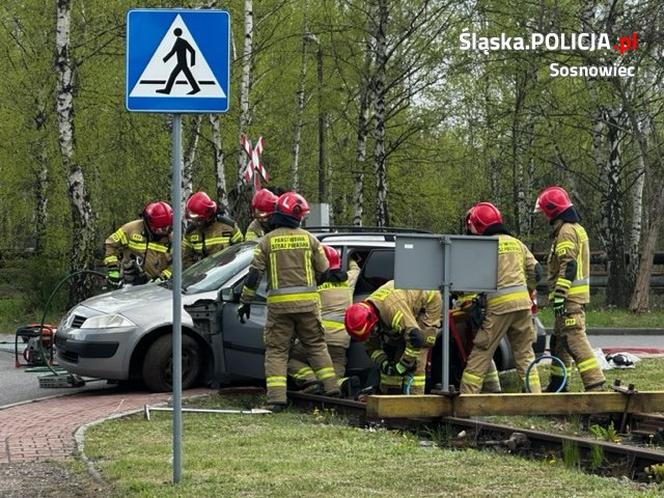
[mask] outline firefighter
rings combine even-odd
[[[314,236],[300,227],[301,222],[310,209],[306,199],[294,192],[287,192],[279,197],[271,220],[272,230],[261,238],[255,250],[253,260],[243,288],[238,314],[241,322],[250,317],[250,305],[263,272],[268,275],[267,318],[264,332],[265,352],[265,370],[267,389],[267,408],[278,412],[286,406],[287,369],[288,357],[292,339],[296,337],[305,349],[307,361],[312,367],[318,380],[322,382],[325,395],[338,396],[340,392],[332,362],[325,343],[323,326],[321,322],[319,297],[317,291],[317,278],[328,270],[328,262],[321,244]]]
[[[535,212],[542,212],[553,228],[551,249],[548,258],[548,287],[550,291],[549,299],[552,304],[555,317],[554,332],[551,338],[551,353],[562,360],[569,372],[573,359],[580,374],[586,391],[602,391],[605,378],[586,336],[585,323],[585,306],[590,300],[589,278],[590,270],[590,253],[588,237],[584,228],[579,224],[580,216],[573,205],[567,192],[559,186],[551,186],[544,189],[538,196],[535,207]],[[567,384],[563,385],[564,373],[561,367],[552,364],[550,384],[546,387],[546,392],[567,391]]]
[[[275,209],[275,207],[278,197],[269,190],[264,188],[256,192],[253,197],[251,203],[254,219],[247,228],[244,238],[244,240],[255,240],[262,237],[269,229],[268,222]]]
[[[356,261],[350,260],[348,272],[341,270],[341,259],[337,251],[329,245],[323,245],[329,268],[318,287],[318,293],[320,297],[322,322],[325,332],[325,340],[338,380],[341,391],[351,396],[353,388],[359,386],[359,379],[345,377],[347,354],[351,339],[344,327],[344,313],[347,307],[353,303],[353,292],[360,270]],[[306,358],[306,352],[301,343],[297,342],[292,348],[288,365],[288,374],[298,387],[305,392],[318,392],[322,388]]]
[[[465,293],[455,295],[454,304],[451,311],[450,321],[454,320],[455,324],[463,339],[465,344],[470,344],[476,333],[479,329],[485,312],[485,296],[475,293]],[[486,393],[502,393],[502,388],[497,368],[493,358],[485,375],[481,392]]]
[[[438,290],[406,290],[394,288],[394,281],[389,281],[371,294],[368,298],[347,308],[345,315],[345,326],[348,333],[358,341],[366,341],[367,352],[380,371],[379,391],[384,394],[424,394],[426,379],[426,363],[429,349],[434,346],[441,320],[442,308],[442,297]]]
[[[183,269],[208,256],[224,249],[230,245],[243,241],[242,233],[234,220],[224,215],[221,207],[204,192],[197,192],[190,196],[186,204],[185,216],[189,223],[183,241]]]
[[[173,219],[173,212],[171,206],[163,201],[156,201],[146,205],[138,219],[125,224],[108,237],[105,242],[105,257],[104,262],[107,268],[107,279],[112,285],[133,284],[142,284],[155,279],[168,280],[171,276],[171,234]]]
[[[526,384],[526,372],[530,364],[535,358],[532,346],[534,334],[531,307],[530,290],[534,290],[542,272],[541,267],[531,252],[522,242],[510,235],[504,226],[501,213],[492,203],[480,202],[467,211],[466,227],[469,234],[488,236],[494,235],[498,236],[497,291],[486,294],[486,310],[473,342],[473,348],[468,359],[461,379],[460,392],[464,394],[476,394],[480,392],[495,352],[502,338],[506,335],[512,347],[517,371],[523,383]],[[532,368],[528,377],[530,392],[539,393],[541,388],[537,369]]]

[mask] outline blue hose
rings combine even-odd
[[[408,376],[404,378],[404,383],[403,388],[404,394],[408,395],[410,394],[411,386],[413,382],[414,378],[412,375],[408,375]]]
[[[562,369],[563,373],[563,380],[555,393],[560,393],[565,386],[567,382],[567,369],[564,363],[559,358],[552,355],[543,355],[531,362],[526,371],[525,376],[525,386],[526,392],[530,393],[529,375],[532,368],[543,359],[550,359],[555,362],[557,362]]]

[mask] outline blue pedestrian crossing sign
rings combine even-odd
[[[127,14],[126,83],[126,106],[129,111],[173,113],[218,113],[228,111],[230,76],[230,17],[227,11],[218,10],[170,9],[132,9]]]

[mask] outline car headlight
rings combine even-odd
[[[108,314],[87,318],[80,327],[82,329],[105,329],[112,328],[131,327],[136,325],[124,316],[117,314]]]

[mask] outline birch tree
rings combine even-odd
[[[83,171],[75,156],[74,97],[76,85],[75,76],[76,64],[71,55],[71,0],[56,0],[56,34],[55,44],[56,52],[55,71],[57,75],[56,100],[55,104],[58,127],[58,139],[62,163],[66,176],[72,221],[70,268],[71,272],[93,268],[96,222],[87,188]],[[70,291],[70,305],[87,298],[91,290],[91,281],[88,275],[81,275],[71,280]]]

